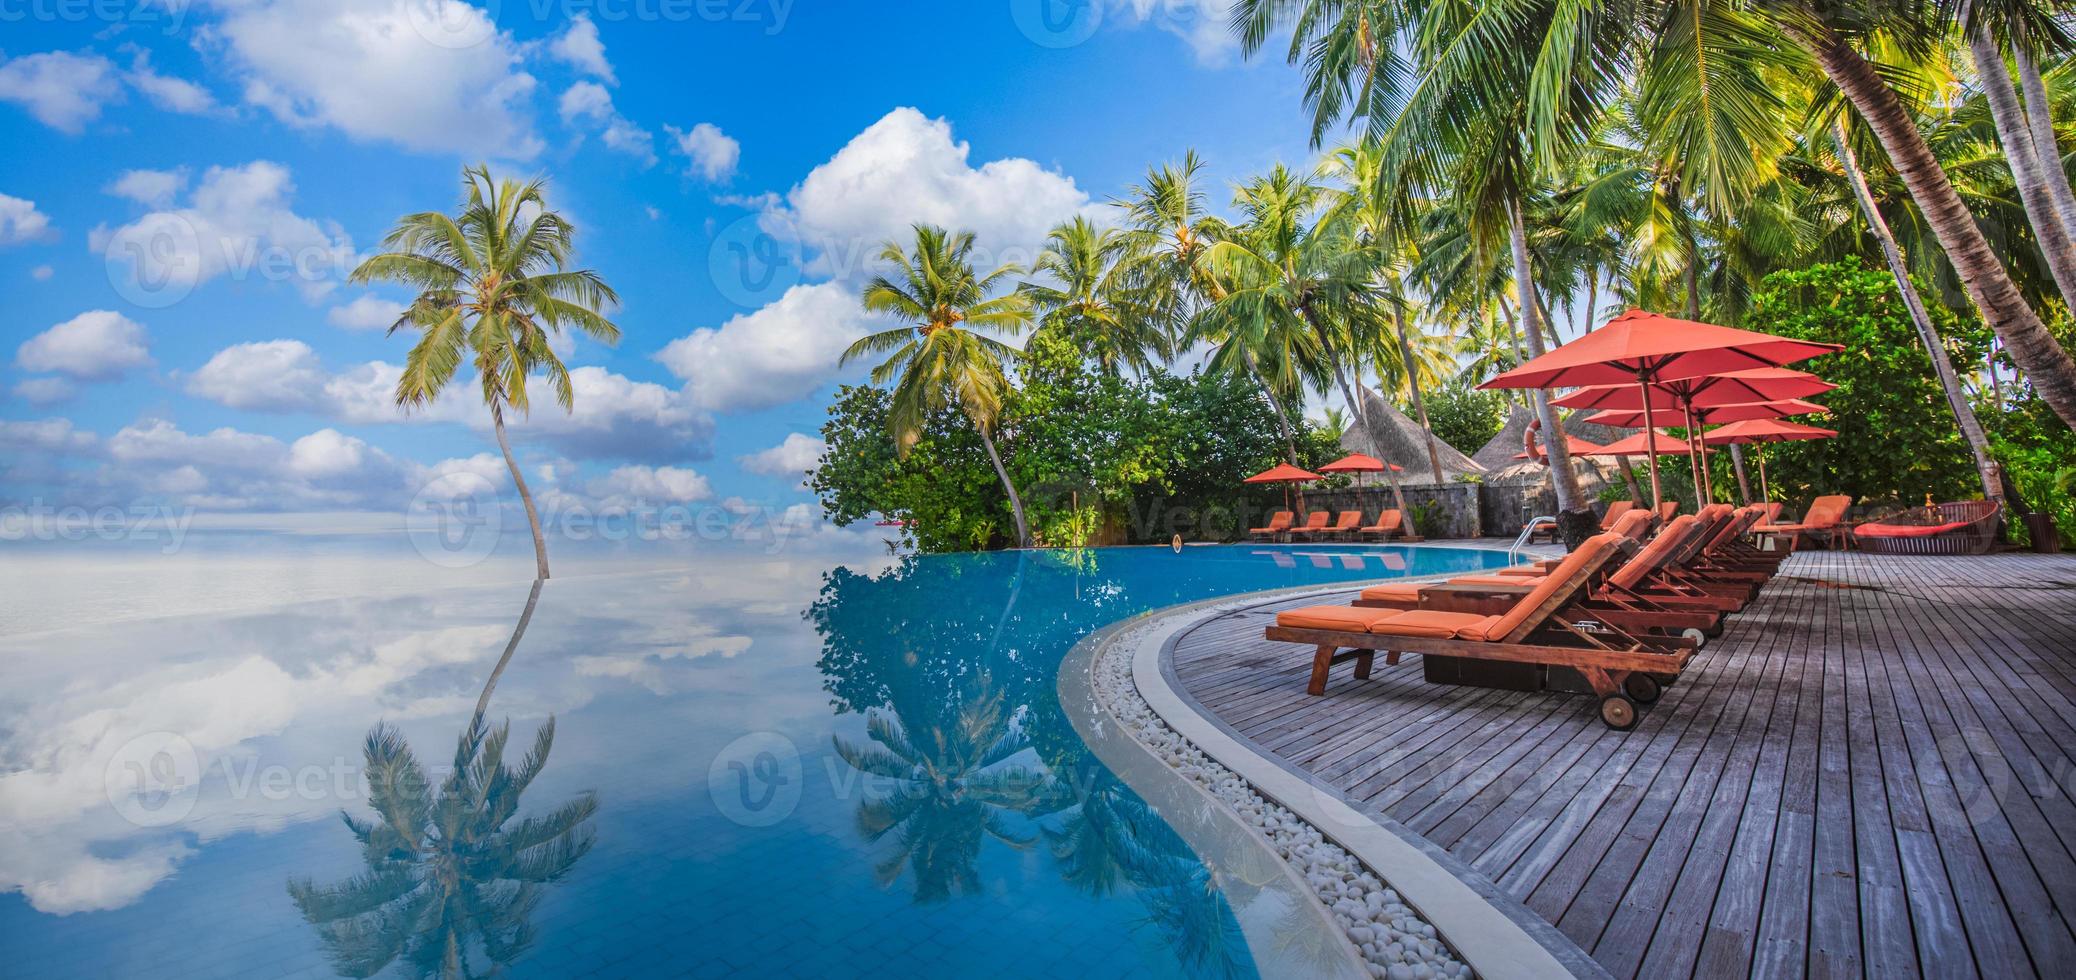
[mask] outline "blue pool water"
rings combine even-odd
[[[651,974],[1249,976],[1254,963],[1204,863],[1094,759],[1061,712],[1055,684],[1060,658],[1088,631],[1154,607],[1264,588],[1477,570],[1504,563],[1498,551],[1436,547],[1218,547],[887,558],[862,565],[756,555],[614,574],[576,574],[546,583],[513,644],[530,593],[526,584],[397,592],[0,637],[0,945],[8,977],[438,976],[458,972],[552,976]],[[482,697],[488,729],[511,726],[503,760],[515,779],[448,781],[468,734]],[[552,716],[545,764],[524,761]],[[415,758],[428,789],[414,793],[403,757]]]

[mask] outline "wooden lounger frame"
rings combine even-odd
[[[1568,668],[1578,673],[1600,699],[1601,718],[1609,727],[1624,731],[1637,723],[1637,705],[1654,701],[1664,686],[1677,678],[1692,656],[1697,644],[1689,637],[1639,635],[1602,621],[1586,609],[1574,609],[1594,578],[1615,554],[1612,548],[1601,560],[1580,568],[1528,612],[1520,624],[1499,640],[1483,641],[1271,625],[1264,632],[1267,640],[1311,645],[1316,648],[1307,694],[1323,696],[1332,665],[1353,659],[1358,680],[1370,677],[1376,652],[1383,650],[1388,665],[1396,665],[1404,653]]]

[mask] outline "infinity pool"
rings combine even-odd
[[[1215,546],[913,557],[847,564],[767,557],[695,561],[675,570],[565,576],[544,584],[414,591],[0,637],[0,941],[7,977],[259,977],[636,974],[1249,976],[1254,961],[1210,872],[1171,829],[1097,763],[1061,712],[1055,684],[1060,659],[1080,637],[1110,622],[1160,606],[1266,588],[1479,570],[1505,563],[1499,551],[1447,547]]]

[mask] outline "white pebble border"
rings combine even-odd
[[[1422,920],[1377,873],[1289,810],[1264,798],[1244,779],[1211,758],[1161,720],[1133,684],[1130,653],[1151,625],[1124,630],[1097,651],[1092,686],[1107,710],[1156,756],[1237,812],[1245,823],[1257,830],[1310,887],[1349,941],[1358,949],[1371,976],[1380,980],[1431,980],[1472,977],[1472,970],[1445,945],[1432,925]]]

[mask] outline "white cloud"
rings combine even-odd
[[[63,378],[53,377],[25,379],[14,387],[13,392],[17,398],[36,406],[46,406],[70,399],[76,393],[72,383]]]
[[[549,45],[549,51],[556,59],[571,65],[610,84],[618,83],[613,70],[605,55],[605,49],[596,26],[587,13],[580,13],[571,22],[567,30]]]
[[[1112,0],[1112,6],[1126,26],[1152,25],[1183,40],[1190,48],[1199,63],[1210,66],[1224,66],[1234,63],[1240,51],[1239,40],[1229,27],[1231,0]]]
[[[692,397],[702,407],[719,412],[771,407],[810,393],[835,374],[841,353],[870,326],[851,288],[839,282],[793,286],[776,301],[756,311],[735,316],[717,328],[701,328],[668,344],[654,357],[687,384]]]
[[[77,430],[68,418],[49,418],[44,420],[22,421],[0,420],[0,448],[13,453],[41,452],[46,453],[82,454],[93,451],[99,443],[98,437],[92,432]]]
[[[737,458],[744,471],[761,475],[791,479],[798,479],[814,470],[828,447],[822,439],[797,432],[788,434],[779,445]]]
[[[42,236],[49,228],[48,217],[37,210],[34,202],[0,193],[0,246],[24,243]]]
[[[347,424],[457,423],[482,432],[490,429],[490,418],[469,376],[457,377],[444,397],[407,415],[395,405],[394,394],[401,366],[374,360],[336,373],[326,370],[307,343],[284,339],[235,345],[218,352],[188,379],[188,392],[231,408],[315,414]],[[507,409],[508,429],[515,439],[544,441],[576,458],[670,460],[704,457],[712,430],[712,420],[685,392],[650,382],[637,381],[596,366],[580,366],[570,370],[575,409],[566,414],[556,402],[546,379],[534,377],[527,388],[534,408],[530,415]]]
[[[326,377],[311,347],[292,339],[236,344],[217,353],[187,380],[188,393],[234,408],[279,411],[316,409]]]
[[[129,199],[148,207],[166,208],[171,206],[176,196],[187,186],[188,174],[184,169],[168,170],[132,169],[124,172],[104,189],[109,194]]]
[[[22,104],[32,116],[44,124],[67,133],[79,133],[86,124],[98,118],[105,104],[121,99],[119,76],[113,64],[101,56],[56,51],[31,54],[0,63],[0,100]]]
[[[54,267],[48,264],[43,264],[35,267],[30,270],[30,274],[33,279],[39,282],[49,281],[54,275]]]
[[[762,219],[767,232],[805,244],[812,253],[807,272],[856,279],[886,240],[908,240],[911,226],[920,222],[975,232],[979,263],[991,267],[1011,260],[1028,264],[1041,248],[1050,228],[1078,213],[1097,213],[1088,196],[1069,177],[1024,158],[1005,158],[971,166],[969,144],[954,140],[950,124],[905,107],[893,111],[866,129],[786,194],[784,206],[767,210]]]
[[[608,506],[625,506],[637,501],[653,503],[692,503],[712,498],[712,491],[706,477],[690,469],[674,467],[625,466],[614,469],[608,476],[593,484],[590,491]]]
[[[98,228],[92,237],[128,299],[147,305],[169,305],[200,284],[225,273],[241,280],[291,281],[311,301],[322,297],[350,272],[357,259],[350,240],[335,222],[322,222],[295,213],[290,206],[296,188],[287,167],[268,161],[256,161],[237,167],[210,167],[190,194],[185,207],[172,208],[170,198],[180,185],[177,174],[131,170],[110,187],[111,192],[141,200],[157,199],[159,209],[112,231]]]
[[[371,294],[364,294],[341,306],[334,307],[327,311],[326,318],[331,325],[351,330],[386,330],[396,322],[407,309],[404,304],[382,299]]]
[[[604,87],[595,82],[581,81],[573,84],[559,100],[558,111],[564,122],[580,128],[597,131],[608,148],[635,157],[646,167],[656,163],[653,134],[631,122],[614,109],[610,95]]]
[[[134,56],[127,80],[152,103],[162,109],[180,114],[204,114],[214,111],[217,107],[214,97],[202,86],[184,79],[160,74],[151,67],[148,50],[138,48]]]
[[[366,442],[357,438],[344,435],[332,429],[323,429],[300,438],[290,446],[288,467],[291,472],[313,479],[331,478],[360,471],[369,457],[370,448]]]
[[[676,152],[688,160],[687,175],[697,177],[709,182],[723,182],[732,177],[739,162],[741,144],[713,124],[701,122],[686,130],[666,125],[665,129],[671,138]]]
[[[17,363],[26,370],[61,373],[80,380],[106,380],[118,377],[128,369],[148,364],[150,360],[145,330],[141,325],[114,311],[92,310],[56,325],[22,343],[16,353]]]
[[[521,47],[481,8],[459,0],[252,0],[225,6],[222,20],[208,28],[244,81],[246,101],[265,108],[291,125],[330,125],[355,138],[393,142],[414,150],[521,159],[533,157],[541,148],[527,109],[536,80],[520,68]]]

